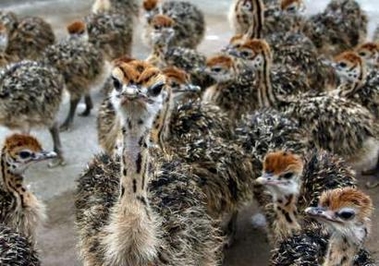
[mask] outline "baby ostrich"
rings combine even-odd
[[[139,1],[135,0],[95,0],[95,1],[92,6],[92,12],[95,13],[107,11],[113,12],[122,13],[126,16],[129,17],[132,15],[137,18],[139,14]]]
[[[215,80],[216,84],[206,89],[203,96],[203,101],[212,103],[220,107],[223,111],[227,112],[231,120],[237,122],[243,114],[246,114],[258,109],[259,107],[258,101],[257,84],[254,73],[251,69],[231,56],[222,54],[208,58],[205,72]],[[295,95],[301,92],[306,92],[310,90],[306,77],[285,66],[274,66],[269,76],[273,81],[274,90],[279,94],[284,96]],[[237,104],[238,108],[234,108]]]
[[[256,182],[263,184],[271,193],[274,206],[267,205],[264,209],[276,238],[276,249],[273,250],[272,265],[292,265],[296,262],[299,265],[316,265],[320,259],[326,252],[326,244],[329,238],[318,223],[313,223],[307,218],[301,218],[299,213],[303,213],[306,206],[316,206],[319,198],[321,194],[332,189],[352,189],[355,184],[354,173],[346,163],[338,157],[323,151],[312,151],[302,158],[290,152],[278,151],[280,152],[270,152],[265,156],[263,174]],[[367,253],[365,250],[361,250],[358,256],[353,260],[360,265],[360,261],[368,262]],[[274,216],[272,208],[274,209],[275,214]]]
[[[17,27],[14,32],[10,35],[9,42],[6,52],[12,57],[16,57],[22,59],[38,60],[41,56],[44,49],[50,45],[54,44],[55,40],[55,36],[53,31],[51,25],[49,24],[41,18],[37,17],[27,17],[20,20]]]
[[[270,205],[263,206],[267,217],[269,218],[271,232],[274,236],[275,244],[301,231],[302,229],[303,219],[299,219],[299,214],[308,206],[316,203],[320,194],[327,189],[331,189],[355,185],[354,172],[344,161],[337,157],[326,152],[315,150],[304,155],[303,158],[293,153],[284,151],[270,152],[265,156],[262,176],[257,179],[256,182],[266,187],[272,196],[272,201],[274,204],[275,219]]]
[[[366,71],[367,66],[376,61],[376,56],[370,56],[369,54],[371,46],[367,44],[359,49],[360,56],[353,52],[345,52],[337,56],[334,61],[335,69],[341,80],[341,84],[337,89],[336,93],[367,108],[378,121],[379,115],[379,78],[376,68],[368,73]],[[363,174],[377,175],[379,165],[377,165],[367,171]],[[366,185],[371,188],[375,187],[379,184],[378,180],[374,182],[368,182]],[[373,154],[373,159],[375,159],[375,154]],[[366,65],[364,62],[366,59]]]
[[[379,65],[379,44],[372,42],[367,42],[358,46],[355,50],[355,51],[364,61],[369,69],[378,69]]]
[[[149,25],[154,16],[158,14],[165,15],[171,18],[175,23],[174,27],[175,35],[170,42],[170,47],[184,47],[194,49],[200,44],[204,37],[205,31],[205,21],[203,12],[196,6],[189,1],[163,1],[160,4],[160,0],[143,0],[143,7],[145,11],[145,16],[147,20],[147,24],[145,27],[143,34],[143,40],[148,46],[152,46],[153,42],[150,32],[152,29]]]
[[[356,256],[361,248],[362,248],[371,228],[371,224],[370,220],[373,210],[373,205],[370,197],[356,189],[347,187],[343,188],[325,191],[320,197],[319,206],[315,207],[310,207],[305,210],[306,214],[324,224],[331,235],[328,246],[328,248],[324,263],[325,266],[338,265],[344,266],[353,265]]]
[[[256,179],[256,182],[266,187],[270,193],[274,204],[275,218],[272,225],[272,233],[274,233],[274,243],[286,238],[301,230],[301,228],[297,216],[298,216],[297,203],[302,183],[301,180],[303,169],[303,163],[301,158],[289,152],[280,151],[269,153],[265,156],[263,167],[262,176]]]
[[[310,216],[315,218],[321,223],[326,223],[328,231],[324,230],[323,226],[317,222],[307,220],[303,227],[302,232],[286,239],[280,243],[279,247],[273,251],[273,255],[271,261],[271,265],[286,266],[295,265],[349,265],[364,266],[375,265],[375,262],[368,251],[362,247],[361,239],[366,238],[367,232],[361,227],[368,227],[368,217],[363,217],[363,213],[368,215],[372,207],[370,199],[361,192],[351,187],[347,187],[323,191],[320,200],[320,206],[316,207],[318,202],[312,207],[306,208],[306,213],[310,213]],[[321,206],[324,202],[329,206]],[[351,211],[355,214],[346,214]],[[332,220],[325,220],[332,217]],[[367,210],[362,212],[362,208]]]
[[[207,203],[208,213],[218,221],[221,216],[225,222],[231,222],[226,226],[222,225],[225,232],[230,236],[230,241],[235,231],[234,223],[238,209],[252,198],[251,188],[252,180],[250,180],[251,173],[250,158],[231,142],[230,122],[227,117],[220,109],[213,105],[204,103],[198,100],[182,100],[178,103],[178,98],[186,97],[181,90],[192,90],[190,86],[188,88],[189,80],[188,75],[184,72],[174,68],[168,68],[163,71],[167,78],[167,88],[168,96],[162,109],[153,124],[153,129],[151,135],[152,141],[160,147],[164,154],[180,158],[191,165],[193,174],[199,176],[198,184],[207,196]],[[101,107],[98,123],[99,127],[99,139],[103,140],[102,146],[106,147],[107,151],[112,152],[116,142],[115,135],[112,130],[117,127],[119,122],[115,122],[116,116],[111,103],[105,103]],[[157,158],[161,157],[162,153],[157,152]],[[133,61],[130,65],[137,63]],[[240,161],[237,166],[236,161]]]
[[[58,156],[50,165],[51,167],[64,164],[64,161],[58,126],[56,119],[57,114],[61,101],[64,84],[62,77],[55,69],[35,62],[27,61],[23,61],[8,66],[0,72],[0,124],[7,127],[12,130],[18,129],[25,133],[29,133],[32,128],[48,128],[53,139],[54,149]]]
[[[229,22],[234,31],[235,34],[252,34],[253,31],[259,27],[263,31],[265,35],[270,34],[284,32],[297,32],[300,30],[303,18],[300,14],[301,10],[304,8],[304,4],[302,0],[289,0],[275,1],[278,3],[267,3],[270,1],[258,0],[235,0],[230,9],[228,16]],[[264,21],[258,21],[256,18],[256,13],[260,13],[264,17]]]
[[[331,57],[353,48],[365,41],[367,34],[367,29],[368,19],[365,13],[361,8],[358,2],[353,0],[331,0],[323,12],[312,16],[307,21],[303,29],[304,34],[310,38],[317,48],[320,53]]]
[[[342,157],[353,164],[358,169],[364,170],[371,169],[374,160],[376,164],[378,130],[375,117],[366,109],[360,105],[349,100],[335,95],[323,95],[315,96],[307,95],[292,97],[280,97],[273,89],[270,77],[270,70],[272,62],[272,57],[271,50],[266,41],[257,39],[248,41],[237,49],[241,53],[245,54],[244,58],[248,58],[245,63],[255,70],[259,81],[259,85],[258,100],[260,107],[273,107],[283,111],[288,116],[297,119],[300,123],[310,134],[313,142],[316,147],[330,151]]]
[[[83,21],[75,21],[68,26],[67,29],[71,37],[47,48],[44,52],[42,61],[47,64],[54,67],[63,75],[65,82],[67,91],[70,93],[70,107],[69,112],[64,122],[60,127],[61,131],[70,130],[72,127],[76,109],[79,102],[83,95],[85,101],[86,107],[83,113],[80,114],[83,116],[88,116],[93,106],[90,94],[90,88],[98,82],[98,81],[104,79],[102,75],[106,72],[105,67],[104,59],[100,51],[87,41],[88,34],[87,36],[86,26]]]
[[[37,251],[33,247],[29,239],[13,229],[2,224],[0,226],[0,264],[3,265],[31,266],[37,266],[41,265],[39,260]]]
[[[165,77],[158,69],[150,66],[140,72],[125,63],[113,69],[112,74],[115,80],[115,87],[111,97],[115,109],[120,117],[122,138],[121,157],[119,163],[105,155],[97,156],[80,178],[76,198],[77,222],[80,232],[80,243],[81,253],[86,265],[200,265],[218,265],[220,257],[219,250],[221,243],[217,233],[203,207],[203,194],[199,191],[189,168],[175,160],[154,165],[150,160],[149,155],[150,132],[157,114],[162,107],[165,97]]]
[[[154,144],[159,144],[162,149],[165,146],[162,138],[166,137],[168,133],[166,132],[167,128],[166,124],[170,121],[169,117],[172,110],[168,110],[168,108],[173,108],[183,97],[187,97],[187,94],[198,92],[200,88],[191,84],[188,74],[183,71],[176,68],[166,68],[161,71],[167,77],[166,84],[167,90],[171,94],[168,98],[168,102],[172,101],[172,103],[165,105],[160,111],[157,116],[157,118],[153,123],[154,127],[151,134],[151,139]],[[119,117],[116,116],[115,108],[113,106],[110,98],[106,98],[100,106],[97,121],[97,127],[99,144],[107,154],[113,154],[120,129]],[[137,68],[142,67],[146,67],[146,64],[140,64],[140,61],[134,61],[135,65],[132,63],[131,65]],[[125,59],[124,61],[115,62],[115,67],[121,63],[125,63]]]
[[[24,236],[28,237],[34,244],[35,241],[35,231],[39,224],[46,218],[45,207],[27,188],[24,183],[24,172],[29,166],[38,162],[56,157],[58,155],[54,152],[47,152],[43,150],[40,144],[34,137],[26,135],[14,134],[6,138],[1,154],[0,162],[2,171],[1,172],[2,180],[0,188],[0,197],[1,201],[0,216],[0,220],[1,224],[5,225],[15,230]]]
[[[305,73],[311,88],[318,91],[324,91],[335,84],[335,78],[329,67],[321,60],[315,47],[309,39],[300,32],[293,31],[290,29],[277,29],[277,26],[288,24],[284,18],[288,17],[292,18],[292,14],[287,16],[284,12],[280,13],[279,17],[270,19],[265,17],[263,12],[264,6],[262,0],[245,1],[245,3],[249,3],[253,6],[250,12],[251,18],[254,22],[246,33],[233,36],[226,50],[228,52],[234,56],[233,49],[237,48],[247,40],[254,38],[260,38],[264,37],[270,45],[273,52],[273,61],[275,65],[285,66],[296,73]]]
[[[170,43],[172,39],[176,34],[175,26],[175,21],[168,16],[164,15],[155,15],[151,20],[149,27],[151,27],[150,31],[153,49],[152,53],[146,60],[158,67],[174,66],[184,70],[191,75],[191,79],[194,84],[199,86],[204,89],[214,83],[212,79],[201,71],[205,66],[206,58],[204,55],[192,49],[183,47],[171,46]]]
[[[108,60],[110,61],[125,55],[131,55],[133,31],[133,15],[137,14],[125,13],[120,10],[113,9],[109,0],[97,0],[93,6],[93,13],[85,17],[86,27],[88,34],[89,42],[102,51]]]
[[[379,93],[378,89],[379,83],[379,78],[376,70],[367,72],[370,59],[367,59],[366,64],[364,62],[367,57],[363,57],[363,53],[368,56],[365,52],[361,51],[361,56],[353,52],[345,52],[335,57],[334,61],[334,65],[336,72],[340,77],[341,83],[336,92],[340,95],[358,103],[367,108],[378,120],[379,116]]]
[[[245,114],[250,113],[258,108],[257,94],[255,90],[255,84],[252,71],[245,71],[245,69],[238,71],[239,65],[232,56],[221,54],[220,55],[216,55],[207,59],[205,72],[213,78],[216,82],[215,84],[205,90],[202,98],[203,102],[208,102],[220,107],[223,111],[227,113],[231,121],[238,122],[242,115]]]

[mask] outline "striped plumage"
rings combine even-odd
[[[24,236],[12,229],[2,224],[0,226],[0,264],[6,266],[4,265],[21,266],[40,266],[41,264],[39,260],[37,251],[33,247],[29,240]]]
[[[299,72],[306,76],[309,85],[311,89],[320,92],[329,90],[335,87],[337,82],[337,78],[334,69],[327,64],[323,62],[323,59],[319,55],[312,41],[302,34],[294,33],[290,34],[278,33],[268,35],[266,39],[273,51],[273,63],[276,65],[281,65],[293,70],[295,72]]]
[[[150,21],[156,14],[160,13],[169,17],[174,20],[175,24],[174,27],[175,31],[175,35],[171,41],[169,46],[174,46],[185,47],[195,49],[200,43],[203,40],[205,32],[205,21],[203,12],[195,5],[188,1],[164,1],[160,3],[156,0],[145,0],[144,3],[145,15],[147,19],[147,24],[145,27],[143,34],[143,39],[146,44],[150,46],[152,45],[150,34],[152,29],[149,26]]]

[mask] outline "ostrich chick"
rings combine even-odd
[[[166,108],[170,108],[191,93],[198,92],[200,88],[191,84],[188,74],[183,71],[176,68],[167,68],[162,70],[162,73],[167,77],[167,90],[170,90],[170,94],[172,94],[172,99],[168,97],[168,102],[173,100],[173,103],[165,105],[159,113],[156,120],[154,123],[154,128],[151,134],[153,143],[158,144],[162,147],[165,146],[162,138],[167,137],[167,128],[165,124],[169,122],[170,120],[168,116],[169,114]],[[97,121],[98,140],[100,145],[107,154],[113,154],[120,129],[119,117],[116,116],[115,110],[109,98],[106,98],[100,106]],[[138,68],[142,68],[148,66],[145,64],[140,64],[140,61],[135,61],[129,65]],[[118,62],[114,62],[115,66],[132,60],[122,60]]]
[[[114,68],[112,74],[115,80],[115,87],[111,97],[113,106],[120,117],[122,141],[119,160],[112,160],[109,156],[101,155],[94,159],[80,179],[76,197],[77,221],[80,232],[80,245],[81,253],[86,265],[133,265],[137,266],[150,265],[219,265],[221,241],[218,234],[204,208],[204,196],[195,183],[196,178],[187,166],[174,160],[165,161],[155,164],[150,158],[149,143],[154,121],[166,97],[165,87],[166,83],[164,75],[156,68],[150,65],[141,71],[125,63]]]
[[[368,19],[366,13],[361,8],[358,2],[354,0],[331,0],[323,12],[312,16],[306,22],[303,30],[304,34],[312,40],[320,53],[329,56],[334,56],[354,47],[365,41],[367,34],[367,29]]]
[[[97,0],[94,4],[94,9],[96,9],[92,14],[88,15],[85,19],[89,40],[92,44],[103,52],[106,58],[110,61],[125,55],[131,55],[132,50],[133,30],[133,14],[129,13],[124,13],[120,10],[113,9],[109,0],[103,1]],[[103,4],[103,8],[97,7],[98,2],[108,2]]]
[[[200,44],[204,37],[205,31],[205,21],[203,12],[196,6],[189,1],[161,1],[164,3],[160,3],[160,0],[143,0],[143,7],[145,11],[145,16],[147,19],[147,24],[143,32],[143,41],[149,46],[153,45],[150,33],[151,28],[149,26],[153,17],[158,14],[166,15],[172,19],[175,23],[174,28],[176,33],[170,43],[170,47],[184,47],[194,49]]]
[[[62,94],[64,87],[64,83],[60,74],[54,69],[36,62],[27,61],[23,61],[8,66],[0,72],[0,123],[12,130],[19,129],[25,133],[29,133],[32,128],[48,128],[53,139],[54,151],[59,155],[49,166],[56,166],[64,163],[62,147],[60,139],[59,130],[56,118],[62,98]]]
[[[359,50],[360,56],[353,52],[345,52],[339,55],[335,59],[335,67],[336,71],[340,77],[342,83],[341,84],[336,91],[336,93],[367,108],[376,119],[378,122],[379,116],[379,77],[377,69],[373,69],[368,73],[365,71],[370,62],[376,62],[375,55],[374,59],[369,54],[370,52],[369,45],[362,49],[363,45]],[[373,168],[363,172],[362,174],[377,175],[379,167],[378,162]],[[368,182],[366,186],[372,188],[378,185],[378,181]],[[375,160],[376,151],[373,151],[373,160]],[[366,66],[364,62],[364,61],[366,61]]]
[[[37,252],[32,245],[29,239],[13,229],[2,224],[0,226],[0,265],[26,266],[40,266],[41,264],[39,260]]]
[[[267,217],[269,218],[271,232],[273,232],[275,244],[301,231],[304,223],[304,219],[299,219],[298,213],[302,213],[305,208],[310,205],[315,205],[321,193],[326,190],[343,187],[350,187],[355,185],[355,172],[340,158],[327,152],[315,150],[311,152],[308,152],[302,157],[287,151],[269,152],[264,159],[262,176],[257,179],[256,182],[266,187],[272,196],[272,201],[274,205],[275,218],[274,219],[270,205],[263,206]]]
[[[131,15],[137,18],[139,14],[139,1],[137,0],[95,0],[95,1],[92,6],[92,12],[95,14],[108,11],[113,12],[121,13],[125,16],[130,17]]]
[[[37,17],[26,17],[21,19],[17,21],[17,26],[14,30],[9,32],[9,42],[7,47],[6,52],[11,58],[16,58],[21,60],[25,59],[34,60],[39,60],[45,48],[49,46],[54,44],[55,40],[55,36],[53,31],[51,25],[41,18]]]
[[[296,232],[300,231],[301,227],[298,221],[297,216],[298,212],[297,207],[297,200],[299,196],[302,183],[301,178],[303,170],[303,163],[301,158],[289,152],[275,152],[267,154],[264,160],[263,167],[262,176],[256,179],[257,183],[265,186],[269,191],[272,196],[272,200],[274,204],[274,208],[276,216],[272,226],[272,230],[274,233],[274,243],[275,243],[292,235]]]
[[[203,102],[208,102],[220,107],[223,111],[227,113],[231,121],[238,122],[242,115],[245,114],[250,113],[258,108],[258,101],[257,94],[255,89],[254,72],[243,69],[240,72],[238,62],[233,57],[226,55],[215,55],[215,56],[208,58],[206,64],[205,72],[213,78],[217,82],[205,90],[202,98]]]
[[[103,74],[105,74],[105,69],[106,65],[101,52],[95,47],[87,41],[87,36],[86,26],[83,21],[75,21],[68,26],[67,29],[71,37],[47,48],[44,52],[43,62],[54,67],[63,75],[66,86],[66,88],[70,95],[70,108],[67,116],[60,128],[63,131],[68,130],[72,128],[75,112],[78,104],[83,95],[85,100],[86,107],[83,113],[80,114],[83,116],[88,116],[93,106],[92,100],[90,94],[90,90],[92,86],[97,84],[97,82],[103,79]]]
[[[329,242],[327,254],[323,265],[327,266],[336,265],[347,266],[353,265],[355,257],[363,246],[365,241],[369,234],[371,227],[370,219],[373,211],[373,205],[369,196],[358,190],[353,188],[343,188],[326,191],[321,195],[318,207],[310,207],[305,210],[306,214],[324,224],[331,235]]]
[[[371,59],[367,59],[367,64],[365,64],[365,57],[361,56],[353,52],[345,52],[334,58],[334,66],[338,75],[339,75],[341,82],[340,86],[337,88],[336,93],[341,96],[356,102],[365,107],[379,120],[379,76],[376,70],[367,71],[368,62]]]
[[[148,57],[147,61],[159,67],[173,66],[184,70],[191,75],[191,79],[194,84],[199,86],[202,88],[206,88],[215,82],[201,70],[205,67],[206,57],[202,54],[193,49],[183,47],[171,46],[170,43],[172,39],[176,34],[175,26],[175,21],[165,15],[155,15],[152,19],[150,23],[151,30],[150,30],[153,49],[152,54]]]
[[[27,188],[24,183],[24,172],[29,166],[41,161],[54,158],[58,155],[54,152],[48,152],[43,150],[39,142],[33,137],[26,135],[14,134],[6,138],[1,154],[0,162],[2,171],[1,172],[0,201],[1,199],[0,212],[0,223],[12,228],[21,234],[27,237],[34,243],[35,239],[36,230],[42,221],[46,219],[45,207]]]
[[[364,61],[369,69],[379,69],[379,44],[372,42],[367,42],[358,46],[355,50],[355,51]]]
[[[294,80],[298,79],[299,73],[305,75],[311,88],[318,91],[324,91],[336,82],[332,72],[331,74],[329,68],[323,61],[319,59],[319,55],[314,45],[305,35],[300,32],[294,32],[289,29],[279,29],[282,25],[291,24],[286,22],[286,18],[289,17],[292,19],[292,15],[287,15],[283,12],[278,16],[271,17],[271,20],[263,15],[262,9],[264,8],[262,0],[255,0],[251,2],[253,6],[250,12],[251,19],[254,21],[248,33],[233,36],[226,50],[234,56],[233,48],[238,48],[246,41],[252,38],[260,38],[264,36],[265,40],[269,43],[273,52],[273,62],[277,65],[284,66],[289,70],[295,73],[292,74]],[[304,86],[296,86],[301,89]],[[250,1],[243,1],[247,3]]]
[[[285,113],[289,117],[297,119],[302,127],[308,130],[312,138],[312,142],[316,147],[330,151],[342,157],[353,164],[357,169],[362,170],[371,169],[374,160],[376,164],[377,152],[377,147],[379,132],[374,116],[366,109],[362,106],[348,99],[334,95],[314,95],[300,94],[294,97],[283,97],[278,95],[273,89],[274,83],[271,85],[270,73],[270,69],[272,62],[272,56],[270,47],[266,41],[257,39],[249,41],[237,49],[246,54],[246,64],[255,69],[258,77],[259,83],[258,101],[261,107],[272,107],[277,108]]]

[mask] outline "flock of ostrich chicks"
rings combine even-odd
[[[104,152],[95,156],[77,180],[75,204],[78,249],[83,265],[145,266],[158,265],[209,266],[222,264],[224,249],[232,245],[239,209],[255,199],[266,219],[267,238],[273,250],[269,265],[376,265],[364,244],[369,234],[373,204],[369,196],[357,188],[356,174],[379,174],[378,160],[379,134],[379,43],[379,29],[371,42],[367,42],[367,16],[355,0],[331,0],[323,12],[307,18],[302,13],[305,7],[302,0],[236,0],[231,3],[229,19],[235,34],[222,50],[207,58],[195,49],[203,39],[206,27],[203,12],[189,1],[127,0],[95,0],[87,16],[67,26],[68,37],[57,42],[50,25],[39,17],[19,17],[12,12],[0,11],[0,124],[23,133],[15,133],[7,137],[1,151],[0,222],[0,265],[40,265],[35,233],[46,215],[44,205],[28,190],[23,179],[26,167],[43,160],[51,160],[49,167],[57,167],[66,164],[59,132],[72,129],[77,105],[83,96],[86,107],[81,115],[88,116],[92,110],[91,87],[102,82],[105,98],[99,110],[97,124],[99,143]],[[145,60],[132,58],[133,29],[142,7],[144,15],[143,41],[151,48],[151,55]],[[54,151],[45,151],[37,139],[29,135],[31,128],[49,128],[54,144]],[[59,124],[56,118],[64,89],[71,95],[69,112],[63,124]],[[377,186],[379,181],[366,184],[370,188]]]

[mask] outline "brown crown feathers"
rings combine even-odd
[[[263,171],[267,173],[271,173],[275,175],[278,175],[284,172],[291,171],[301,172],[303,168],[303,163],[302,159],[298,156],[290,152],[284,151],[278,151],[276,152],[272,152],[267,154],[264,159],[263,166]]]

